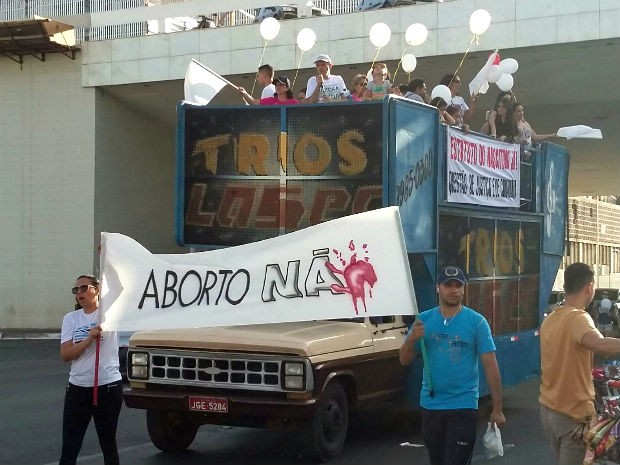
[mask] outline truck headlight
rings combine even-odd
[[[304,363],[300,362],[288,362],[284,361],[284,388],[294,390],[305,390],[305,367]]]
[[[131,364],[134,365],[147,365],[148,361],[148,354],[144,353],[131,353]]]
[[[285,387],[286,389],[297,390],[303,390],[304,388],[304,380],[302,376],[294,376],[288,375],[290,376],[285,376]]]
[[[299,362],[285,362],[284,369],[285,375],[303,376],[304,372],[304,364]]]
[[[128,377],[131,379],[148,379],[148,375],[149,371],[148,366],[149,358],[148,353],[140,352],[130,352],[129,357],[129,370]]]
[[[148,377],[148,370],[146,366],[133,366],[131,372],[131,378],[147,379]]]

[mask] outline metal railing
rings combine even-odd
[[[2,7],[0,10],[0,19],[4,21],[18,20],[23,19],[27,17],[25,11],[26,5],[24,0],[6,0],[2,3]]]
[[[313,3],[318,7],[327,10],[332,15],[343,14],[350,13],[356,10],[359,0],[317,0]]]
[[[45,17],[56,17],[118,10],[148,6],[155,6],[167,4],[183,3],[187,0],[2,0],[0,4],[0,21],[11,21],[31,18],[35,15]],[[147,22],[135,22],[119,25],[84,28],[76,28],[76,42],[107,40],[118,38],[141,36],[151,33]],[[212,16],[204,17],[198,13],[194,19],[200,24],[196,27],[215,27],[251,24],[258,13],[259,9],[248,9],[220,13]],[[332,15],[354,12],[360,0],[315,0],[314,6],[327,10]],[[291,4],[302,4],[297,0],[292,0]],[[269,6],[270,1],[266,0],[265,6]],[[197,26],[192,25],[189,29]]]
[[[31,18],[35,16],[52,17],[83,14],[89,12],[100,12],[145,6],[144,0],[5,0],[0,3],[0,21],[11,21]],[[87,41],[106,40],[118,38],[141,36],[147,34],[147,24],[142,22],[118,25],[85,28],[76,28],[76,43]]]

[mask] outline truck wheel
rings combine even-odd
[[[192,443],[199,427],[181,415],[174,412],[147,410],[147,427],[149,436],[152,442],[156,447],[164,452],[178,452],[186,450]]]
[[[341,384],[337,380],[328,384],[321,395],[312,422],[307,428],[304,440],[310,458],[326,462],[340,454],[343,448],[348,430],[349,412],[347,396]]]

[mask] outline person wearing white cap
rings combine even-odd
[[[307,84],[306,97],[302,103],[319,103],[345,99],[349,93],[341,76],[331,74],[332,62],[330,57],[325,54],[319,54],[315,61],[317,75],[310,78]]]

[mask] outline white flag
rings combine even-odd
[[[207,105],[229,82],[207,67],[193,58],[189,65],[185,76],[184,87],[185,100],[200,105]]]
[[[490,54],[485,64],[479,71],[469,85],[469,89],[470,95],[474,95],[479,93],[484,94],[486,93],[489,87],[489,84],[487,80],[487,75],[497,56],[497,50]]]
[[[600,129],[594,129],[588,126],[582,125],[576,125],[574,126],[562,127],[557,130],[557,136],[564,137],[568,140],[575,138],[583,138],[598,139],[602,139],[602,133]]]
[[[102,233],[101,274],[101,308],[104,315],[105,330],[132,330],[222,326],[407,314],[418,313],[398,208],[389,207],[341,218],[270,239],[228,248],[198,253],[154,255],[128,236],[112,233]]]

